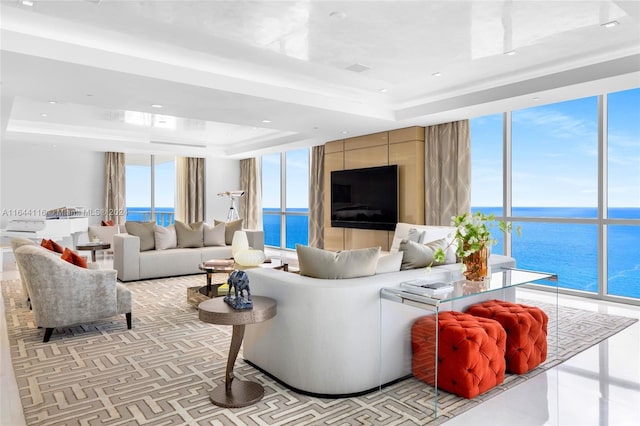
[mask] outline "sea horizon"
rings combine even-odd
[[[515,218],[513,226],[522,228],[522,236],[512,235],[512,254],[519,268],[552,272],[559,276],[559,287],[596,293],[598,289],[598,224],[576,224],[570,223],[517,221],[517,217],[554,219],[563,218],[597,219],[598,209],[594,207],[513,207],[511,217]],[[608,256],[607,273],[608,294],[627,297],[640,298],[640,258],[627,251],[620,253],[618,249],[615,256]],[[308,208],[291,208],[286,211],[295,214],[286,216],[286,249],[295,250],[295,244],[308,245],[308,219]],[[608,233],[608,247],[640,247],[640,226],[630,225],[607,225]],[[263,208],[263,226],[266,246],[280,247],[280,216],[278,208]],[[640,219],[640,207],[614,207],[607,210],[609,219]],[[127,220],[143,220],[143,211],[150,211],[150,207],[127,207]],[[472,212],[479,211],[501,217],[502,207],[480,206],[472,206]],[[492,253],[503,253],[503,234],[497,231],[494,236],[498,243],[491,248]],[[158,212],[174,212],[173,207],[163,207],[154,209]],[[158,224],[165,226],[170,223]]]

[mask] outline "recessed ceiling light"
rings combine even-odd
[[[517,55],[515,54],[518,53],[514,50],[512,50],[504,52],[504,55],[509,56]]]
[[[442,75],[441,72],[436,72],[431,75],[435,77],[440,77]]]
[[[329,14],[329,17],[337,19],[344,19],[347,17],[346,13],[339,11],[334,11]]]
[[[370,67],[359,63],[355,63],[345,68],[347,70],[352,71],[358,73],[372,69]]]
[[[611,28],[616,26],[619,25],[619,22],[615,20],[601,24],[601,26],[607,28]]]
[[[378,92],[383,93],[389,92],[388,91],[388,89],[386,88],[382,88],[378,90]]]
[[[42,113],[39,115],[43,118],[46,118],[47,116],[47,114],[46,113]]]
[[[34,5],[33,1],[29,0],[21,0],[20,3],[25,6],[32,7]]]
[[[151,104],[152,109],[153,108],[157,108],[158,109],[163,108],[163,106],[159,104]]]
[[[84,95],[88,97],[93,97],[93,94],[87,93],[89,94]]]
[[[541,99],[538,97],[535,97],[531,98],[535,101],[537,101]]]
[[[261,121],[263,122],[261,123],[271,123],[272,121],[267,119],[265,119]]]
[[[53,100],[48,101],[49,104],[57,104],[57,101]]]
[[[343,134],[347,134],[350,132],[348,131],[344,130],[340,132]]]

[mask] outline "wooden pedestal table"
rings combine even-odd
[[[110,243],[98,242],[91,242],[83,244],[77,244],[76,247],[77,250],[84,250],[91,251],[91,259],[94,264],[96,261],[96,251],[103,250],[107,250],[111,248]]]
[[[220,385],[210,392],[210,400],[217,406],[228,408],[238,408],[253,404],[261,400],[264,394],[264,388],[258,383],[247,381],[235,380],[233,372],[234,365],[241,346],[246,325],[265,321],[276,316],[276,300],[267,297],[252,296],[253,308],[248,310],[236,310],[229,305],[221,298],[216,298],[205,301],[198,306],[199,312],[199,319],[205,322],[220,325],[233,325],[232,338],[227,363],[224,386]]]

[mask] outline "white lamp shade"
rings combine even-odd
[[[237,252],[234,256],[235,262],[240,265],[245,266],[257,266],[261,264],[265,261],[266,257],[264,252],[260,250],[252,250],[248,249]]]
[[[236,254],[241,251],[247,250],[250,248],[249,245],[247,235],[245,231],[236,231],[233,236],[232,243],[232,256],[236,259]]]

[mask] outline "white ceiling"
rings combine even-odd
[[[33,0],[33,6],[1,0],[2,141],[59,144],[101,151],[174,153],[179,155],[245,157],[412,125],[426,125],[640,86],[640,1],[213,1]],[[620,24],[608,29],[601,24],[615,20]]]

